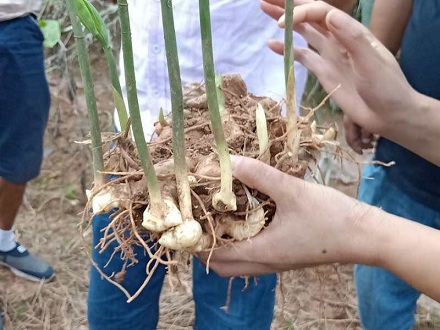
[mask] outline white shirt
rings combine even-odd
[[[30,14],[37,14],[41,7],[44,0],[0,0],[0,21],[10,20],[11,19],[24,16]]]
[[[254,94],[268,96],[279,100],[285,96],[285,86],[283,57],[272,52],[267,46],[267,40],[272,39],[284,40],[284,33],[270,17],[263,13],[259,7],[259,0],[211,0],[211,18],[215,67],[216,72],[224,73],[240,73],[247,85],[249,91]],[[153,123],[157,121],[160,108],[170,111],[170,94],[161,16],[160,0],[129,0],[129,6],[138,94],[144,131],[148,138],[153,130]],[[182,80],[183,84],[204,81],[199,18],[198,1],[192,0],[173,0],[175,26]],[[295,63],[296,84],[298,101],[302,96],[306,81],[307,71],[301,64]],[[297,46],[308,47],[305,41],[300,35],[294,34],[294,42]],[[121,84],[125,91],[125,83],[121,53]]]

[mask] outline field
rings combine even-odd
[[[9,271],[0,268],[0,309],[5,312],[7,330],[69,330],[87,329],[86,308],[86,298],[88,285],[90,234],[81,236],[78,229],[86,199],[84,192],[91,182],[90,153],[88,147],[74,142],[87,139],[88,126],[82,88],[75,64],[71,64],[72,74],[61,75],[56,71],[49,74],[52,97],[52,108],[45,140],[45,157],[41,175],[29,185],[21,211],[17,220],[17,229],[20,241],[32,251],[50,261],[58,274],[52,283],[30,283],[11,275]],[[352,265],[334,265],[281,274],[273,329],[277,330],[300,329],[360,329],[356,311],[356,300],[353,286]],[[190,276],[182,271],[182,286],[171,287],[166,280],[161,301],[161,316],[158,329],[191,329],[194,318]],[[105,64],[99,51],[94,50],[93,63],[101,123],[104,130],[112,130],[112,110],[110,84]],[[418,309],[418,329],[440,329],[440,315],[437,311],[437,306],[423,302]],[[356,187],[333,180],[334,185],[351,195],[355,194]],[[73,97],[71,92],[76,90],[78,94]]]

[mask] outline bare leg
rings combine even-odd
[[[16,275],[33,281],[50,280],[54,277],[54,269],[45,261],[29,253],[25,248],[15,241],[13,227],[15,219],[22,202],[26,184],[15,184],[0,177],[0,264],[7,267]]]
[[[6,180],[0,177],[0,230],[11,230],[13,226],[15,219],[22,202],[26,184],[16,184]]]

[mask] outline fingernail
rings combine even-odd
[[[366,144],[370,143],[370,139],[366,138],[364,138],[363,140],[362,138],[362,143],[365,144]]]
[[[285,25],[285,16],[284,14],[279,18],[278,23],[278,24],[280,27],[284,27]]]
[[[330,24],[337,29],[343,29],[346,24],[348,15],[339,10],[335,9],[330,11],[327,17],[327,24]]]

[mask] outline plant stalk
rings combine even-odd
[[[285,24],[284,47],[284,70],[285,76],[286,94],[289,92],[287,91],[288,85],[288,81],[289,77],[290,69],[293,65],[294,61],[293,46],[293,12],[294,8],[293,4],[293,0],[285,0]]]
[[[66,3],[67,9],[70,16],[72,26],[74,34],[81,74],[84,84],[85,95],[91,129],[92,153],[93,160],[94,182],[95,187],[101,187],[105,182],[105,177],[102,173],[104,169],[102,143],[97,109],[92,76],[91,72],[90,63],[84,38],[84,32],[76,12],[75,4],[74,0],[67,0]]]
[[[286,143],[287,151],[291,153],[291,157],[297,161],[299,149],[299,143],[298,128],[296,108],[296,100],[295,85],[294,83],[295,79],[293,65],[290,70],[289,79],[288,77],[286,108],[287,126],[286,128],[287,132]]]
[[[173,146],[173,153],[177,186],[179,198],[179,205],[182,216],[184,220],[193,219],[192,211],[191,194],[187,171],[184,129],[184,111],[182,87],[175,29],[173,15],[172,0],[161,0],[162,19],[163,25],[166,53],[171,95],[172,114]]]
[[[130,118],[131,118],[133,134],[141,162],[143,170],[146,176],[150,201],[150,208],[153,213],[160,212],[165,213],[167,208],[162,197],[159,183],[152,161],[143,131],[138,100],[134,66],[132,42],[131,37],[131,31],[129,21],[129,16],[127,0],[118,0],[119,16],[121,24],[121,40],[123,52],[125,75]]]
[[[236,210],[236,205],[235,196],[232,190],[232,167],[227,145],[223,130],[216,90],[215,73],[214,66],[212,42],[211,23],[210,15],[209,0],[199,0],[199,10],[201,30],[203,61],[206,89],[208,101],[208,105],[216,147],[219,156],[221,172],[221,189],[218,197],[222,205],[217,208],[223,211],[231,211]]]
[[[292,157],[297,161],[298,148],[297,146],[299,141],[296,141],[298,135],[296,94],[295,83],[294,50],[293,52],[293,10],[294,12],[293,0],[285,0],[285,40],[284,59],[284,63],[286,86],[286,106],[287,128],[287,140],[286,144],[288,152],[290,152]]]

